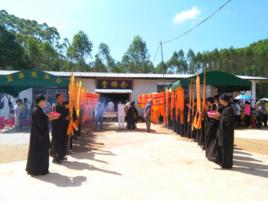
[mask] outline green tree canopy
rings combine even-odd
[[[151,67],[152,65],[149,60],[150,58],[147,47],[146,42],[142,40],[143,39],[139,36],[135,36],[127,51],[124,55],[122,59],[122,64],[123,64],[127,67],[127,71],[129,72],[136,73],[145,73],[152,72],[149,70],[153,70]]]
[[[0,67],[7,69],[12,69],[12,67],[16,67],[19,68],[25,64],[24,50],[16,40],[14,34],[9,32],[2,26],[0,26]]]
[[[89,56],[90,58],[93,46],[92,42],[88,39],[88,37],[83,31],[79,31],[78,33],[73,36],[73,38],[72,42],[67,51],[67,55],[73,60],[82,64],[83,64],[87,63],[85,61]]]
[[[110,49],[108,45],[104,43],[102,43],[99,45],[98,52],[98,56],[101,60],[104,65],[105,63],[106,70],[110,72],[113,72],[116,65],[115,61],[112,57],[110,53]]]

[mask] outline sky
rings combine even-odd
[[[227,0],[41,0],[0,0],[0,9],[4,9],[9,13],[19,17],[38,21],[40,23],[46,22],[50,26],[56,27],[62,38],[67,38],[71,41],[74,34],[81,30],[85,32],[94,45],[93,55],[97,53],[98,46],[102,41],[110,46],[111,54],[117,61],[121,59],[123,55],[127,50],[134,36],[139,35],[146,41],[151,59],[156,64],[161,61],[161,55],[159,51],[155,58],[155,54],[160,42],[173,38],[183,33],[201,21]],[[213,50],[215,48],[243,47],[262,39],[268,38],[268,28],[267,24],[268,14],[268,0],[232,0],[227,6],[208,21],[203,24],[192,32],[177,40],[163,45],[163,53],[165,61],[169,59],[174,51],[182,49],[186,52],[191,48],[196,52],[201,51]]]

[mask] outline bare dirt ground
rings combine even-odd
[[[237,145],[237,148],[251,152],[262,154],[268,155],[268,140],[263,140],[249,139],[239,138],[235,138],[235,145]]]
[[[235,141],[236,148],[251,152],[268,155],[268,130],[244,129],[246,130],[239,130],[235,131],[236,136]],[[26,142],[25,138],[24,140],[19,139],[19,142],[15,143],[16,138],[15,136],[10,140],[13,142],[5,142],[0,143],[0,159],[0,163],[4,163],[22,160],[24,160],[27,158],[28,150],[28,137]],[[126,132],[126,130],[118,130],[116,124],[112,123],[107,123],[104,130],[98,131],[93,134],[91,130],[87,129],[84,130],[84,134],[79,141],[75,141],[74,152],[81,152],[93,150],[98,148],[104,146],[104,143],[94,143],[94,135],[99,134],[97,135],[108,134],[121,133]],[[165,127],[161,125],[154,125],[152,130],[152,134],[163,134],[170,135],[174,133]],[[116,140],[109,141],[105,143],[105,147],[108,148],[123,143],[128,144],[133,142],[127,139],[121,139],[120,135],[120,139]],[[145,126],[143,123],[139,123],[137,131],[127,131],[132,132],[143,133],[145,132]],[[177,136],[177,140],[191,141],[190,139],[184,138]],[[0,142],[1,142],[1,133],[0,135]],[[111,132],[112,129],[115,132]],[[21,133],[20,135],[26,135]]]
[[[28,150],[28,145],[22,144],[24,145],[18,144],[16,145],[0,145],[0,163],[4,163],[11,162],[15,161],[24,160],[27,158]]]
[[[90,134],[84,133],[76,144],[75,153],[69,156],[68,160],[59,165],[50,162],[50,174],[45,176],[31,177],[25,173],[26,160],[0,164],[0,179],[1,183],[0,194],[0,201],[45,201],[58,200],[71,201],[75,200],[84,201],[104,201],[108,200],[125,201],[191,201],[195,200],[220,201],[266,201],[268,196],[268,156],[235,148],[234,157],[234,166],[232,170],[221,170],[218,165],[206,160],[203,151],[193,142],[183,139],[158,125],[153,125],[153,133],[145,133],[144,124],[138,124],[139,129],[135,131],[115,130],[113,125],[106,125],[112,130],[97,131]]]

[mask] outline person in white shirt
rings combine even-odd
[[[125,128],[124,127],[124,123],[126,114],[125,111],[125,106],[126,108],[125,103],[124,105],[122,101],[120,101],[117,107],[118,111],[118,117],[119,129]]]
[[[236,128],[240,127],[241,117],[241,108],[238,100],[234,100],[234,107],[233,111],[234,109],[235,120],[235,124]]]
[[[111,100],[110,103],[109,101],[106,107],[106,112],[114,112],[115,111],[114,108],[114,104]]]
[[[15,127],[17,131],[21,130],[22,123],[21,120],[21,101],[22,100],[18,99],[16,100],[16,104],[14,108],[15,125]]]

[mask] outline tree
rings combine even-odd
[[[47,42],[51,44],[54,47],[59,43],[60,35],[55,27],[49,27],[46,23],[40,24],[39,24],[34,20],[28,20],[11,15],[6,11],[4,10],[0,10],[0,22],[5,28],[11,32],[18,34],[17,38],[21,44],[26,44],[27,38],[27,36],[31,36],[35,38],[38,42]]]
[[[175,51],[172,56],[167,62],[167,67],[168,65],[167,72],[170,73],[176,73],[178,70],[179,66],[178,57],[178,53]]]
[[[174,52],[172,56],[168,62],[167,63],[168,67],[169,65],[168,72],[173,73],[186,73],[187,71],[187,64],[186,59],[185,59],[183,50],[179,50],[178,52]]]
[[[26,48],[25,46],[26,53],[29,58],[29,64],[31,68],[36,68],[40,67],[41,63],[41,53],[39,47],[38,41],[34,38],[29,36],[27,41],[26,44]]]
[[[41,62],[43,66],[44,66],[42,70],[60,70],[58,65],[57,64],[58,58],[58,54],[56,50],[47,42],[41,44],[39,49],[40,49],[41,58]]]
[[[195,54],[193,50],[191,49],[189,49],[186,58],[187,56],[186,62],[187,60],[188,68],[187,72],[190,73],[194,73],[195,63]]]
[[[158,73],[162,74],[167,73],[167,67],[165,66],[167,66],[164,62],[160,62],[156,67],[155,72]]]
[[[106,67],[109,72],[113,72],[114,70],[112,69],[116,66],[115,61],[112,57],[110,53],[110,50],[108,45],[104,43],[101,43],[99,46],[99,48],[98,55],[101,60],[103,64],[105,64]]]
[[[20,67],[21,69],[25,62],[24,51],[23,49],[17,41],[16,43],[15,36],[15,35],[9,32],[2,26],[0,26],[0,67],[7,69],[13,66],[16,68]]]
[[[70,59],[78,64],[80,71],[82,67],[86,65],[86,59],[91,56],[91,54],[93,46],[92,42],[90,41],[85,33],[81,31],[78,32],[78,33],[73,36],[73,39],[71,44],[67,51],[67,54]]]
[[[107,72],[107,69],[105,65],[102,61],[98,54],[96,54],[95,57],[94,66],[92,70],[92,71],[97,72]]]
[[[149,59],[150,57],[148,53],[148,48],[147,50],[146,42],[144,42],[140,36],[135,36],[127,51],[124,55],[122,59],[122,63],[125,64],[128,70],[128,72],[130,72],[135,73],[133,72],[140,73],[146,73],[150,67],[148,66],[151,66]]]

